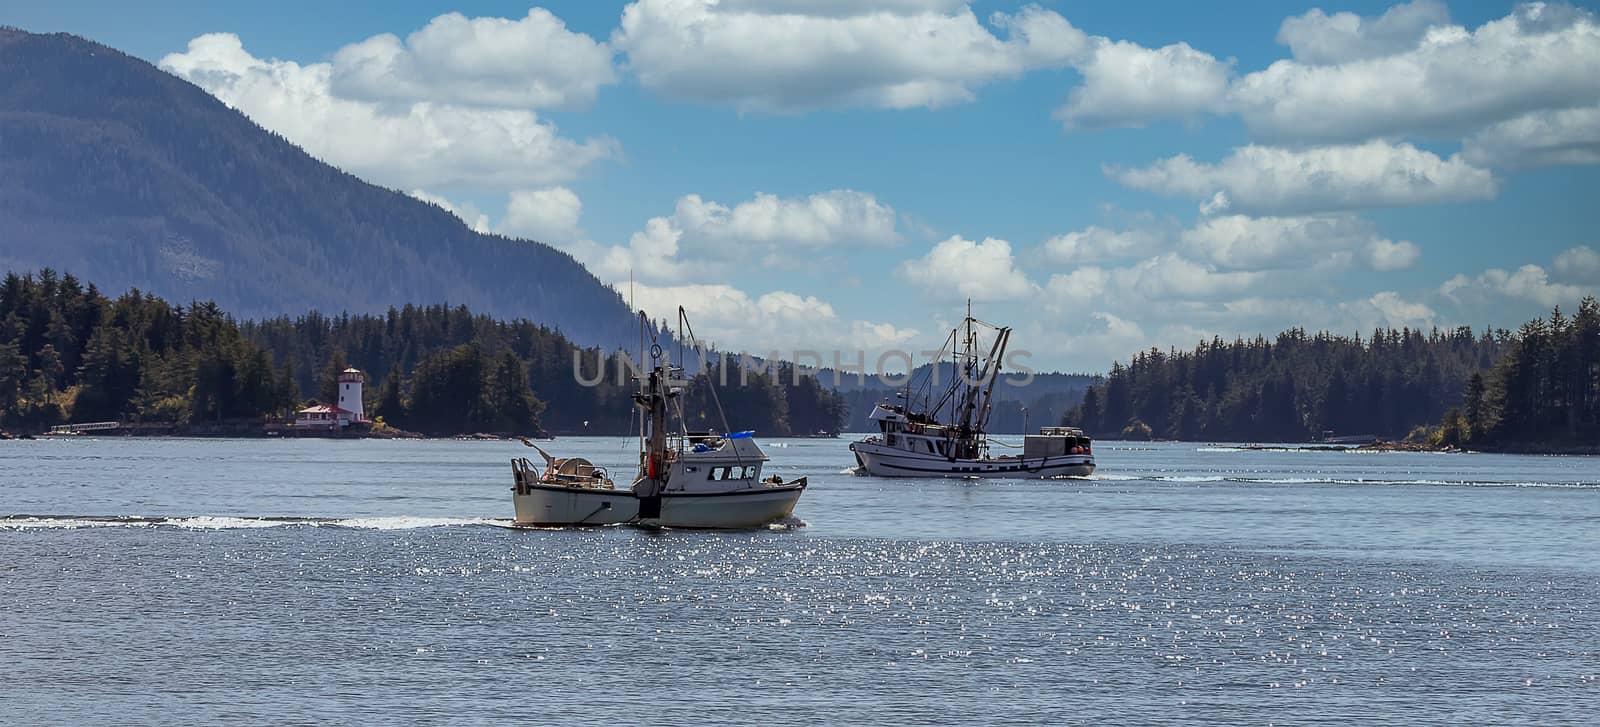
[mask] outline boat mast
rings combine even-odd
[[[1003,363],[1004,353],[1009,341],[1009,337],[1012,329],[1007,327],[999,329],[995,343],[985,367],[984,376],[987,380],[978,416],[977,429],[981,432],[986,430],[986,425],[991,409],[993,391]]]
[[[666,415],[665,394],[663,390],[665,370],[659,345],[652,345],[651,353],[653,361],[652,369],[633,398],[638,406],[645,411],[645,419],[648,423],[645,435],[645,445],[641,465],[646,481],[659,482],[664,476],[666,448]],[[656,494],[650,492],[641,494]]]

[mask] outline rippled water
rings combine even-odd
[[[1203,444],[1100,445],[1100,475],[1088,481],[903,481],[850,476],[845,440],[764,441],[775,472],[812,477],[791,527],[739,533],[510,529],[509,458],[530,451],[506,442],[75,440],[0,443],[0,701],[0,722],[337,721],[500,723],[508,718],[562,723],[803,722],[1159,723],[1230,722],[1591,723],[1600,693],[1600,458],[1247,451]],[[633,444],[618,439],[562,439],[555,447],[625,472]]]

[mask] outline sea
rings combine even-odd
[[[1084,480],[897,480],[855,475],[847,439],[764,439],[769,473],[810,478],[793,520],[751,532],[704,532],[623,528],[521,529],[511,527],[510,459],[537,454],[514,441],[269,440],[80,438],[0,442],[0,723],[9,724],[1171,724],[1594,724],[1600,709],[1600,459],[1590,457],[1261,450],[1213,443],[1097,443],[1098,473]],[[561,456],[585,456],[627,480],[637,456],[632,438],[565,438],[543,444]]]

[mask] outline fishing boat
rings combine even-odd
[[[937,359],[920,376],[908,381],[898,403],[879,402],[868,417],[878,426],[878,433],[850,444],[861,473],[886,477],[1036,478],[1091,475],[1095,468],[1091,438],[1073,427],[1041,427],[1038,433],[1025,435],[1020,453],[992,455],[991,446],[1015,446],[990,441],[986,429],[994,398],[994,392],[1011,334],[1010,327],[997,327],[971,317],[970,303],[966,319],[951,332]],[[947,349],[952,356],[951,381],[941,389],[937,382]],[[980,353],[979,336],[986,330],[994,335],[986,353]]]
[[[632,397],[640,414],[640,446],[638,472],[630,488],[618,489],[606,471],[581,458],[557,459],[539,449],[547,462],[541,469],[524,458],[513,460],[515,524],[522,526],[551,526],[631,524],[652,527],[726,529],[754,528],[788,518],[807,485],[807,477],[786,481],[775,475],[763,479],[763,466],[768,460],[749,431],[721,433],[714,431],[691,432],[685,427],[679,399],[687,382],[681,380],[683,369],[668,362],[660,344],[650,343],[651,369],[638,379],[639,389]],[[677,412],[678,430],[669,432],[669,412]],[[653,330],[641,314],[641,330]],[[688,325],[680,307],[680,328]]]

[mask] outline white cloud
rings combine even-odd
[[[1448,24],[1449,16],[1446,6],[1437,0],[1416,0],[1390,7],[1381,16],[1364,18],[1349,12],[1339,12],[1329,15],[1319,8],[1284,20],[1276,37],[1279,43],[1289,46],[1296,60],[1313,65],[1335,64],[1396,54],[1414,48],[1430,28]]]
[[[1557,279],[1582,284],[1600,286],[1600,253],[1588,246],[1580,246],[1565,250],[1556,256],[1553,266]]]
[[[1250,297],[1231,300],[1214,309],[1189,312],[1190,319],[1214,330],[1227,337],[1266,334],[1299,326],[1309,331],[1329,331],[1351,333],[1363,333],[1378,327],[1430,328],[1435,324],[1436,312],[1426,304],[1407,300],[1395,291],[1382,291],[1365,298],[1340,301],[1300,296],[1290,297]]]
[[[1357,145],[1317,147],[1297,150],[1255,145],[1238,148],[1217,164],[1198,163],[1184,153],[1141,168],[1106,167],[1106,173],[1124,185],[1169,195],[1208,201],[1210,211],[1228,210],[1250,214],[1301,214],[1386,206],[1424,204],[1493,198],[1497,187],[1490,172],[1470,165],[1455,155],[1446,160],[1413,146],[1379,140]]]
[[[1512,272],[1497,268],[1487,270],[1474,278],[1459,274],[1444,283],[1439,290],[1442,296],[1460,304],[1477,305],[1491,304],[1498,299],[1510,299],[1531,302],[1546,308],[1562,305],[1573,306],[1585,295],[1593,293],[1581,286],[1551,281],[1546,270],[1539,265],[1527,264]]]
[[[976,87],[997,79],[1014,77],[1031,68],[1059,67],[1084,50],[1088,38],[1059,15],[1030,5],[1015,15],[995,14],[990,23],[1007,34],[1004,41],[981,23],[965,3],[874,2],[875,12],[851,12],[843,2],[732,3],[720,5],[714,0],[640,0],[627,6],[610,43],[628,54],[628,66],[645,88],[671,99],[736,105],[741,111],[788,112],[828,107],[933,108],[972,100]]]
[[[1163,336],[1149,333],[1138,322],[1109,312],[1072,309],[1069,314],[1048,322],[1040,320],[1022,321],[1014,335],[1013,351],[1026,351],[1030,354],[1028,362],[1035,370],[1054,368],[1063,365],[1087,372],[1103,373],[1113,360],[1125,359],[1134,352],[1147,349]]]
[[[902,278],[934,294],[954,295],[976,301],[992,301],[1015,300],[1029,296],[1037,289],[1017,267],[1009,242],[989,237],[978,243],[955,235],[935,245],[924,257],[905,261],[897,271]]]
[[[720,9],[733,12],[776,15],[792,14],[825,17],[848,17],[883,13],[906,14],[933,13],[952,13],[970,5],[970,0],[722,0],[717,4]]]
[[[516,190],[510,193],[506,213],[496,231],[504,234],[552,244],[570,243],[581,239],[582,233],[579,224],[582,208],[581,199],[568,188],[557,186],[542,189]]]
[[[1397,293],[1390,291],[1375,293],[1363,303],[1377,312],[1383,325],[1394,327],[1429,328],[1433,326],[1436,314],[1430,307],[1424,304],[1405,300]],[[1343,306],[1347,312],[1361,305],[1348,303]]]
[[[1142,257],[1155,254],[1170,240],[1169,231],[1153,226],[1141,226],[1119,231],[1092,225],[1083,229],[1051,237],[1043,243],[1042,248],[1046,258],[1054,262],[1077,265],[1119,259]]]
[[[1141,126],[1150,121],[1168,118],[1193,118],[1203,113],[1219,111],[1228,87],[1232,65],[1180,42],[1153,50],[1129,42],[1096,38],[1094,51],[1088,59],[1076,64],[1084,83],[1075,88],[1064,105],[1055,111],[1054,117],[1069,127]]]
[[[1373,239],[1362,248],[1362,254],[1367,266],[1377,271],[1391,271],[1409,268],[1420,258],[1421,252],[1418,246],[1408,241],[1393,241],[1386,239]]]
[[[1118,290],[1111,296],[1128,295],[1147,300],[1195,300],[1218,299],[1238,296],[1266,279],[1260,271],[1219,271],[1213,267],[1189,260],[1175,253],[1167,253],[1112,272],[1112,278]]]
[[[634,279],[643,282],[678,282],[705,277],[719,269],[709,265],[687,266],[678,259],[682,231],[674,227],[668,218],[658,217],[648,220],[644,228],[632,234],[626,246],[605,246],[586,240],[563,246],[601,280],[615,284],[625,280]]]
[[[824,358],[821,365],[832,365],[832,352],[839,351],[844,362],[856,364],[855,351],[865,352],[869,369],[883,350],[914,342],[920,332],[887,323],[842,319],[830,304],[813,296],[804,296],[786,291],[773,291],[755,297],[726,284],[663,286],[636,285],[634,289],[638,306],[655,318],[675,319],[679,305],[685,308],[701,341],[725,352],[744,351],[763,356],[778,351],[784,359],[796,351],[816,351]]]
[[[470,203],[454,204],[444,197],[431,194],[421,189],[414,189],[409,194],[413,198],[436,205],[458,218],[472,230],[481,233],[488,233],[490,229],[489,218],[474,205]]]
[[[1323,66],[1283,59],[1234,83],[1229,100],[1252,132],[1260,138],[1308,141],[1344,141],[1400,134],[1424,134],[1446,137],[1534,111],[1594,105],[1600,98],[1600,29],[1591,13],[1559,5],[1534,3],[1519,5],[1511,14],[1470,31],[1460,26],[1432,26],[1410,50]],[[1294,29],[1290,33],[1303,48],[1324,62],[1341,53],[1388,50],[1416,27],[1418,20],[1393,23],[1398,29],[1390,40],[1377,43],[1375,34],[1356,32],[1357,48],[1344,45],[1352,36],[1324,37],[1336,47],[1314,47]]]
[[[1358,252],[1368,267],[1382,272],[1410,267],[1421,253],[1411,242],[1396,242],[1382,237],[1369,221],[1346,215],[1295,217],[1254,217],[1231,215],[1204,219],[1181,235],[1183,248],[1192,255],[1212,262],[1225,269],[1253,270],[1304,269]]]
[[[852,190],[832,190],[803,198],[783,199],[771,194],[758,192],[752,200],[730,207],[690,194],[678,200],[674,217],[676,223],[697,237],[714,241],[776,243],[816,247],[843,243],[889,245],[899,242],[895,210],[868,194]]]
[[[851,190],[833,190],[800,198],[781,198],[764,192],[732,207],[691,194],[679,198],[672,215],[650,218],[642,231],[635,233],[627,246],[606,247],[586,240],[566,247],[601,279],[613,282],[626,279],[631,270],[636,279],[662,284],[721,279],[736,265],[755,264],[780,267],[813,262],[818,248],[896,244],[902,239],[896,228],[897,212],[868,194]],[[682,264],[679,255],[694,253],[694,265]]]
[[[352,99],[389,102],[428,102],[515,108],[586,107],[594,101],[599,87],[617,82],[612,64],[613,50],[585,34],[569,31],[563,21],[543,8],[534,7],[520,20],[492,17],[468,18],[456,12],[440,15],[402,41],[393,34],[378,35],[340,49],[332,58],[331,90],[337,95]]]
[[[1490,126],[1471,135],[1464,142],[1462,156],[1471,163],[1504,168],[1521,168],[1546,166],[1600,164],[1600,105],[1580,108],[1535,112]]]
[[[1078,311],[1098,307],[1112,281],[1110,272],[1102,268],[1094,266],[1085,266],[1074,269],[1070,273],[1051,275],[1044,289],[1046,304],[1050,311],[1058,313]]]
[[[269,130],[278,132],[316,157],[379,184],[403,189],[466,184],[497,186],[539,186],[570,179],[593,162],[618,155],[617,142],[602,136],[579,142],[559,136],[554,125],[542,121],[531,111],[474,109],[419,101],[393,110],[374,103],[340,98],[332,92],[330,64],[301,65],[288,61],[258,59],[245,51],[237,35],[221,33],[200,36],[190,41],[187,52],[170,54],[160,61],[160,68],[193,82]]]

